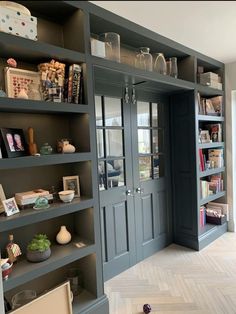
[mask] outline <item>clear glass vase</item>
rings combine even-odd
[[[135,61],[135,67],[148,71],[152,71],[153,69],[153,59],[151,54],[150,53],[150,48],[146,47],[142,47],[138,49],[140,50],[139,52],[136,56]]]
[[[166,75],[167,71],[167,66],[165,58],[163,54],[164,53],[158,53],[157,52],[156,57],[154,65],[154,71],[160,74]]]
[[[105,50],[106,58],[113,61],[120,62],[120,35],[116,33],[110,32],[106,33],[104,33],[99,36],[99,40],[103,41],[105,44]]]

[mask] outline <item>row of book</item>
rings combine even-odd
[[[221,149],[209,149],[207,150],[199,149],[199,165],[200,171],[204,171],[210,169],[216,168],[220,168],[224,166],[224,152],[223,148],[219,148]]]
[[[222,116],[222,109],[223,97],[221,96],[216,96],[211,98],[207,98],[201,97],[199,93],[198,94],[198,110],[199,114],[204,115]]]
[[[216,194],[222,191],[223,191],[223,183],[222,174],[217,174],[215,175],[209,176],[209,181],[204,180],[200,180],[200,194],[202,199],[206,198],[211,195],[214,194]]]

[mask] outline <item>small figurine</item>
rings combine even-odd
[[[12,67],[16,68],[17,67],[17,63],[15,59],[11,58],[10,57],[7,61],[7,64]]]
[[[148,304],[144,304],[143,307],[143,312],[146,314],[151,313],[151,309],[152,310],[150,305]]]
[[[28,132],[29,148],[29,152],[31,156],[35,156],[38,152],[37,146],[35,142],[34,141],[34,129],[31,127],[28,128]]]
[[[10,262],[13,263],[17,261],[17,257],[21,255],[22,254],[21,251],[20,246],[13,242],[14,238],[12,234],[10,234],[9,237],[9,242],[6,247],[7,252],[8,256]]]
[[[67,139],[62,139],[60,140],[59,140],[57,145],[57,149],[59,153],[74,153],[75,151],[75,146],[71,145]]]

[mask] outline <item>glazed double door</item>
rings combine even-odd
[[[112,96],[105,94],[95,96],[98,165],[98,181],[100,193],[100,207],[104,276],[106,280],[129,268],[136,263],[151,255],[166,245],[170,238],[170,197],[168,179],[169,175],[168,108],[164,103],[155,102],[150,99],[140,97],[135,102],[124,102],[120,94],[114,96],[114,92]]]

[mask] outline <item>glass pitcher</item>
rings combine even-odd
[[[157,52],[156,57],[154,65],[154,71],[160,74],[166,75],[167,71],[167,66],[165,58],[163,54],[164,53],[158,53]]]
[[[140,50],[139,52],[136,56],[135,61],[135,67],[137,67],[137,68],[149,71],[152,71],[153,69],[153,59],[151,54],[150,53],[150,48],[146,47],[142,47],[138,49]]]

